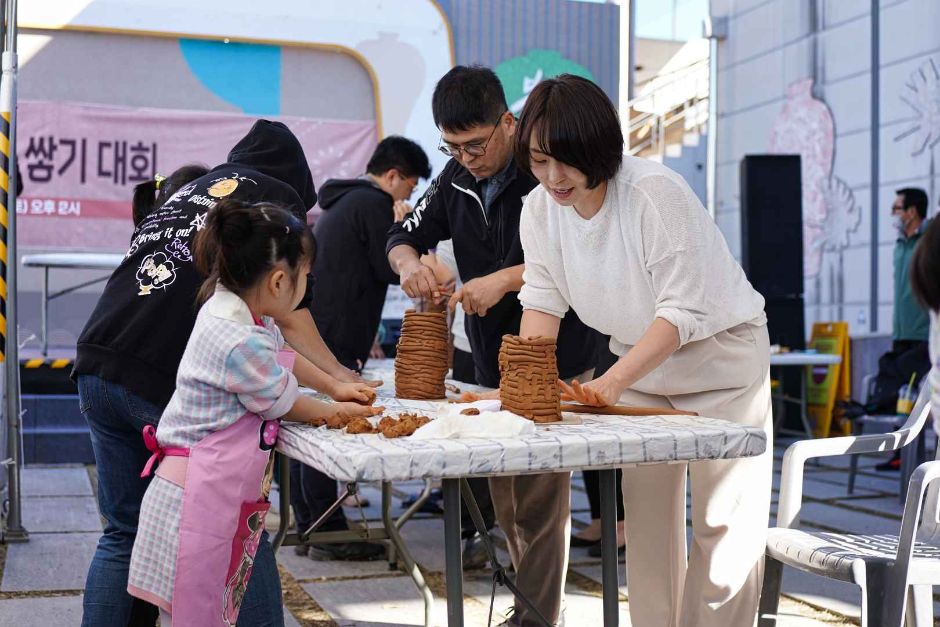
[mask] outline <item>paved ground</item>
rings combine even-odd
[[[85,572],[101,528],[94,499],[94,467],[27,467],[23,473],[25,526],[31,534],[29,543],[0,546],[0,627],[30,625],[79,625]],[[279,555],[289,625],[378,627],[382,625],[422,625],[422,606],[410,580],[397,571],[390,571],[386,563],[314,562],[296,555],[287,547]],[[877,458],[865,458],[853,497],[846,496],[847,461],[839,458],[818,466],[807,467],[803,519],[804,526],[831,531],[897,533],[901,509],[896,475],[873,472]],[[788,627],[858,624],[859,594],[855,587],[789,571],[784,579],[783,624]],[[567,624],[574,627],[601,625],[600,560],[588,557],[584,549],[572,549],[567,588]],[[437,596],[437,624],[444,624],[442,522],[439,517],[420,515],[403,527],[405,537]],[[490,579],[483,571],[468,575],[465,587],[467,625],[485,625],[490,593]],[[573,496],[574,526],[584,526],[590,517],[579,474],[575,476]],[[375,487],[364,486],[363,492],[373,503],[362,512],[368,520],[378,520],[379,493]],[[629,625],[627,586],[621,588],[621,625]],[[512,603],[508,594],[497,591],[495,607],[501,612]],[[396,484],[397,498],[418,490],[420,484]],[[776,486],[784,444],[776,447]],[[359,518],[357,510],[346,510],[351,519]]]

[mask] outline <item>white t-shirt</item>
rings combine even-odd
[[[638,341],[657,316],[677,326],[681,347],[745,323],[765,325],[764,298],[754,290],[731,253],[719,229],[680,175],[653,161],[626,156],[619,171],[608,183],[605,200],[599,212],[588,221],[579,216],[573,208],[561,206],[539,185],[527,197],[521,214],[520,233],[525,256],[524,284],[519,296],[523,307],[562,317],[571,306],[587,325],[611,337],[611,351],[621,356]]]
[[[454,338],[454,346],[458,349],[467,353],[471,352],[470,344],[465,329],[465,313],[462,307],[462,304],[458,302],[455,309],[454,318],[451,330]],[[456,278],[456,284],[455,289],[459,289],[462,284],[459,274],[453,250],[453,241],[449,239],[439,243],[436,248],[435,252],[439,261],[449,268]]]

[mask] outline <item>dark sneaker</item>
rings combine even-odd
[[[466,539],[465,542],[462,557],[463,570],[473,570],[485,568],[489,560],[489,556],[484,542],[478,534]]]
[[[875,466],[875,471],[900,471],[901,467],[901,459],[899,454],[888,461]]]
[[[423,513],[434,514],[443,514],[443,509],[441,504],[443,499],[442,490],[437,488],[431,490],[428,498],[418,511]],[[420,493],[413,493],[401,503],[402,507],[406,509],[415,503],[420,496]]]
[[[350,542],[348,543],[322,544],[311,544],[309,548],[309,557],[315,561],[370,561],[383,559],[386,553],[384,545],[362,542]]]
[[[598,558],[602,557],[601,545],[599,541],[597,544],[588,548],[587,553],[590,557],[594,557]],[[618,547],[618,557],[625,557],[625,545]]]
[[[295,554],[302,557],[308,555],[309,546],[305,544],[294,545],[293,550]]]

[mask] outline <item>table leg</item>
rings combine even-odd
[[[399,559],[402,563],[403,569],[413,580],[424,600],[424,609],[425,627],[432,627],[434,602],[432,593],[426,583],[420,570],[415,562],[399,532],[397,521],[391,516],[391,507],[392,499],[390,482],[382,482],[382,514],[384,527],[392,545],[395,549]]]
[[[811,369],[813,366],[806,366],[800,380],[801,381],[800,410],[800,417],[808,439],[813,439],[814,433],[811,425],[809,421],[807,407],[807,389],[806,384],[807,374],[806,369]]]
[[[605,627],[617,626],[619,622],[619,602],[618,561],[616,519],[616,500],[618,493],[616,482],[616,469],[599,470],[600,513],[601,517],[602,581],[603,607],[603,618]]]
[[[445,572],[447,603],[447,627],[463,627],[463,591],[461,541],[461,501],[459,479],[442,479],[444,519],[445,553]]]
[[[278,453],[273,453],[277,456],[279,467],[279,509],[280,519],[277,532],[273,540],[273,545],[275,554],[283,543],[288,531],[290,518],[290,479],[289,458],[285,455]]]
[[[49,299],[48,290],[49,268],[44,266],[43,273],[41,312],[41,353],[42,357],[46,357],[48,352],[48,313]],[[17,341],[16,334],[13,332],[11,341]]]

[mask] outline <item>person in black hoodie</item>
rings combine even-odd
[[[443,240],[452,239],[455,258],[463,285],[450,300],[461,303],[467,315],[465,325],[472,352],[477,383],[495,389],[499,384],[498,354],[503,334],[518,334],[523,310],[516,294],[522,286],[524,260],[519,234],[519,221],[524,197],[538,184],[535,179],[517,167],[513,159],[512,140],[516,122],[506,103],[503,88],[495,74],[487,68],[456,66],[439,80],[432,98],[433,118],[442,135],[440,150],[452,158],[405,220],[391,228],[386,248],[391,265],[401,277],[401,286],[409,296],[441,300],[442,293],[431,270],[418,259]],[[507,539],[520,590],[552,624],[559,619],[567,565],[570,500],[570,473],[491,478],[489,483],[497,519]],[[595,366],[595,334],[570,310],[561,323],[557,348],[558,371],[562,378],[582,377]],[[517,600],[512,624],[528,625],[537,619]]]
[[[179,189],[163,205],[144,217],[135,230],[126,257],[112,275],[78,341],[73,377],[77,381],[81,411],[88,422],[97,466],[99,511],[107,522],[88,572],[84,597],[83,626],[154,625],[157,608],[133,599],[126,591],[129,561],[136,533],[141,502],[149,481],[138,478],[150,454],[140,433],[146,425],[156,425],[175,388],[177,369],[197,316],[196,296],[203,279],[191,260],[193,236],[205,226],[205,217],[219,198],[232,197],[248,202],[266,201],[282,204],[302,220],[317,200],[312,178],[301,144],[285,125],[260,119],[230,153],[227,161]],[[289,344],[298,352],[295,373],[299,381],[341,400],[368,400],[359,377],[336,362],[317,333],[305,302],[296,312],[277,322]],[[279,581],[260,579],[249,586],[238,623],[252,625],[281,625],[283,620]],[[275,560],[268,542],[262,542],[256,560]]]
[[[410,198],[420,178],[429,178],[431,171],[427,155],[418,144],[401,136],[390,136],[380,141],[368,163],[366,175],[355,179],[329,180],[320,188],[319,203],[323,211],[313,229],[320,248],[311,273],[314,279],[311,312],[324,341],[340,362],[348,368],[360,370],[366,362],[379,325],[388,285],[400,283],[398,276],[389,265],[385,250],[388,230],[394,222],[394,203]]]
[[[366,175],[356,179],[328,180],[320,189],[319,204],[323,211],[314,228],[319,249],[311,273],[314,278],[310,308],[317,326],[327,346],[345,367],[360,370],[366,362],[379,325],[388,285],[398,283],[398,276],[390,267],[385,254],[386,233],[394,223],[394,204],[410,198],[419,178],[429,178],[431,171],[427,155],[419,145],[403,137],[390,135],[379,143],[368,163]],[[302,532],[322,516],[337,499],[337,482],[314,468],[291,460],[291,499],[298,531]],[[365,560],[379,557],[383,551],[380,545],[354,542],[297,546],[296,551],[317,560]],[[318,529],[322,531],[345,530],[349,525],[340,507]]]

